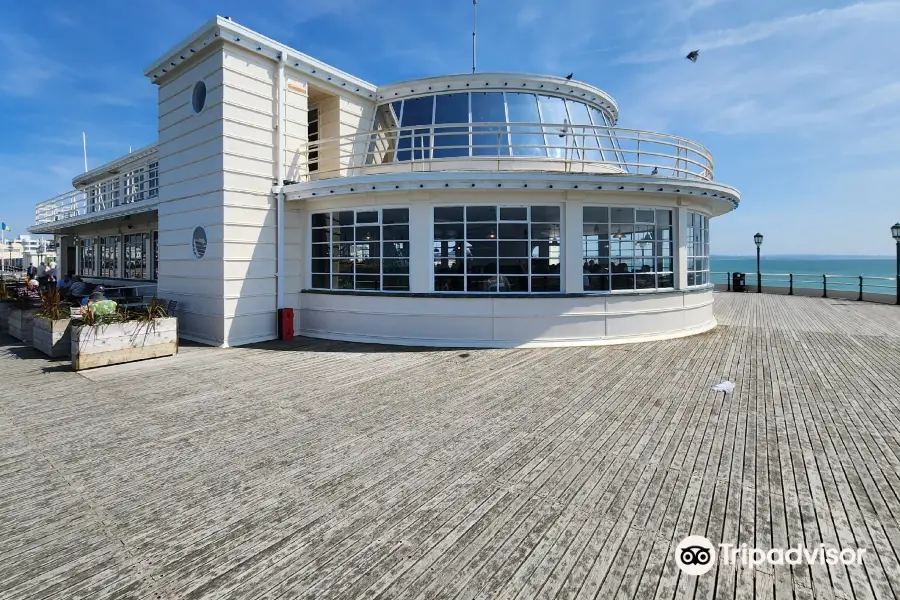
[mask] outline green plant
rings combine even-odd
[[[5,281],[0,279],[0,301],[4,301],[13,300],[12,295],[9,290]]]
[[[164,318],[168,317],[166,305],[154,296],[147,304],[145,319],[151,321],[158,318]]]
[[[52,288],[41,293],[41,304],[40,308],[36,314],[41,317],[47,318],[53,320],[60,320],[67,317],[67,311],[63,304],[61,296],[57,288]]]

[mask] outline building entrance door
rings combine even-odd
[[[66,273],[71,276],[76,273],[76,250],[75,246],[66,246]]]

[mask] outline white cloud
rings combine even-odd
[[[691,49],[700,48],[702,57],[711,51],[748,45],[763,41],[783,34],[809,36],[819,35],[844,27],[851,27],[857,24],[882,23],[886,20],[895,22],[900,16],[900,2],[880,2],[876,3],[860,3],[836,9],[822,9],[818,11],[749,24],[741,27],[715,30],[688,39],[677,48],[661,49],[631,53],[619,58],[617,62],[625,64],[656,63],[669,60]],[[711,4],[713,0],[697,0],[698,3],[707,2]]]

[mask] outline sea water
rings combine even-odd
[[[836,290],[857,290],[859,285],[858,276],[863,275],[864,292],[893,294],[896,288],[894,281],[873,278],[894,278],[896,273],[896,259],[889,257],[819,256],[785,256],[767,257],[763,255],[760,260],[760,269],[763,275],[763,285],[788,287],[788,274],[794,274],[794,287],[799,288],[812,288],[821,289],[823,273],[833,277],[828,277],[828,288]],[[756,284],[756,256],[720,256],[712,255],[710,259],[711,278],[714,283],[726,283],[727,273],[742,272],[747,274],[747,286]]]

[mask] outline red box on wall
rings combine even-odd
[[[292,340],[294,336],[294,313],[293,308],[285,308],[279,309],[278,320],[278,327],[279,339],[284,340]]]

